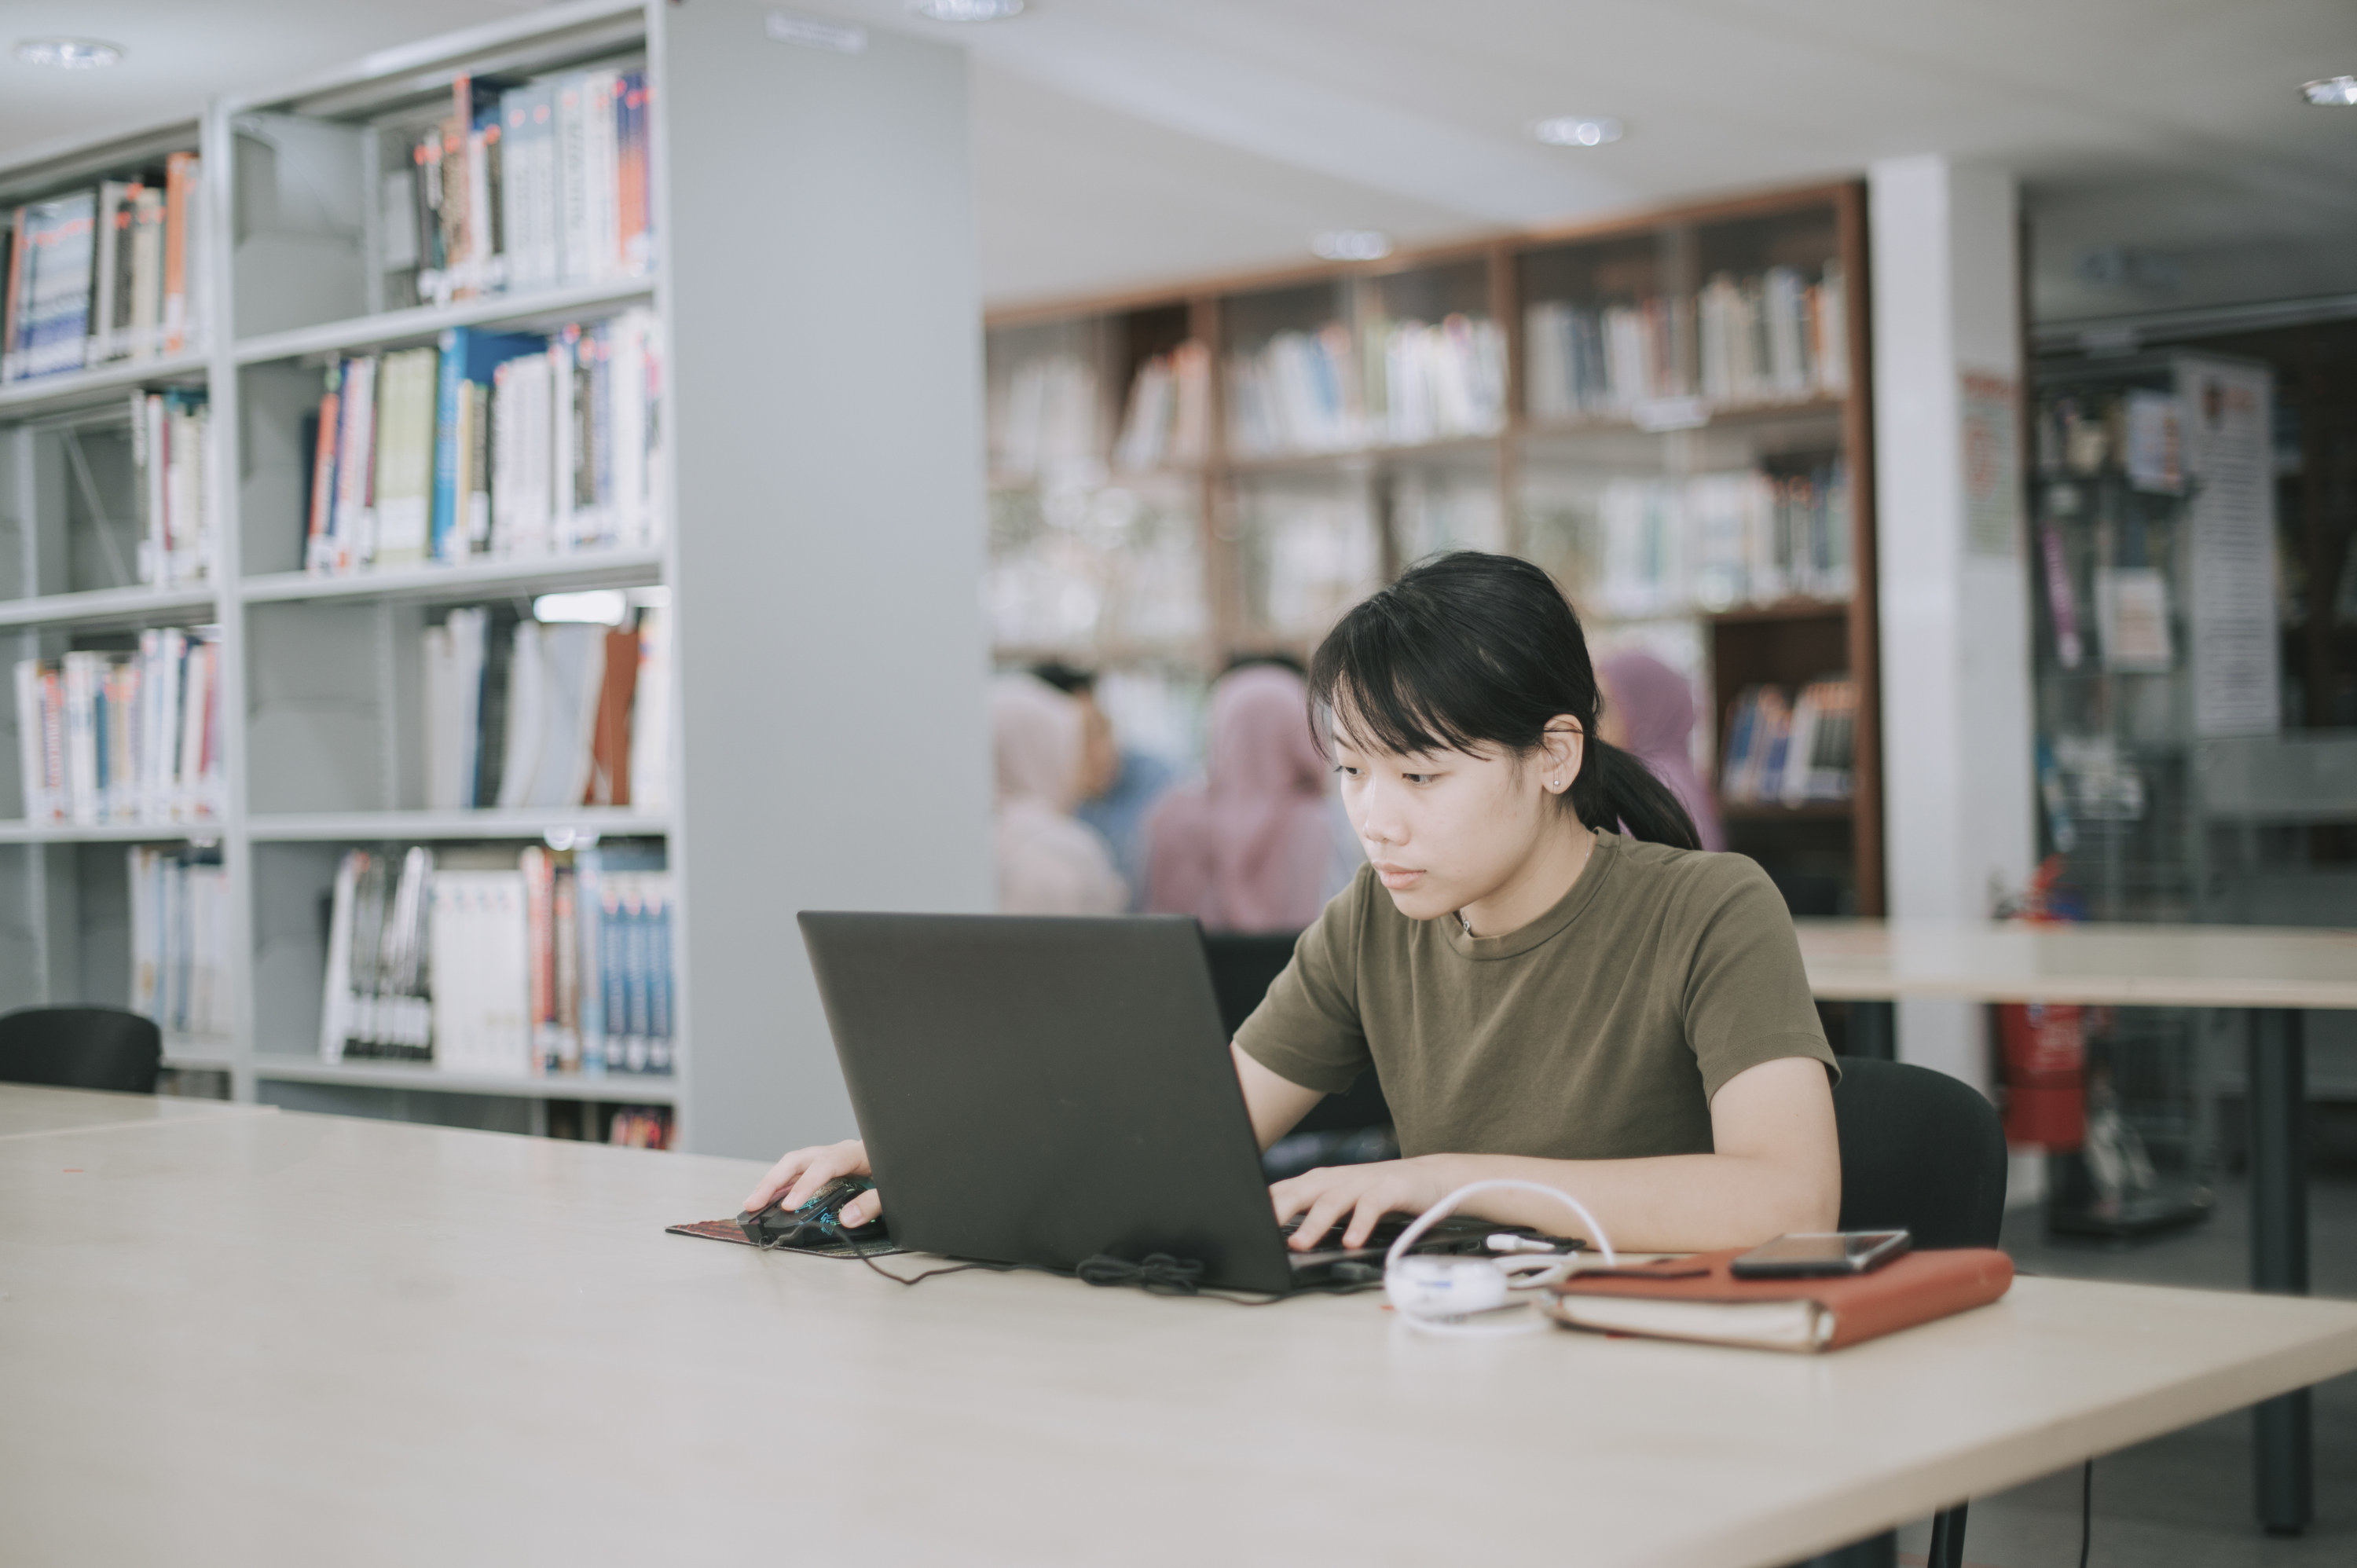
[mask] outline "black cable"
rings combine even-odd
[[[1291,1292],[1252,1296],[1202,1288],[1198,1282],[1205,1267],[1200,1261],[1157,1253],[1135,1262],[1104,1254],[1092,1255],[1070,1272],[1038,1264],[972,1261],[927,1270],[913,1276],[901,1276],[880,1266],[859,1241],[828,1216],[820,1220],[821,1229],[872,1271],[899,1284],[909,1287],[934,1277],[975,1270],[1002,1273],[1028,1271],[1080,1279],[1095,1286],[1135,1285],[1153,1294],[1193,1296],[1248,1306],[1265,1305],[1308,1294],[1349,1294],[1377,1287],[1381,1276],[1364,1280],[1344,1278],[1308,1285]],[[770,1241],[762,1250],[807,1251]]]
[[[2083,1471],[2083,1521],[2081,1551],[2079,1560],[2079,1568],[2088,1568],[2092,1539],[2092,1497],[2093,1458],[2085,1462]]]

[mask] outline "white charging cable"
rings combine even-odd
[[[1488,1337],[1544,1330],[1549,1326],[1544,1317],[1525,1315],[1497,1324],[1470,1325],[1466,1318],[1509,1305],[1512,1280],[1509,1268],[1487,1258],[1462,1256],[1408,1256],[1408,1250],[1433,1226],[1469,1197],[1485,1191],[1518,1190],[1552,1198],[1572,1209],[1585,1226],[1608,1266],[1617,1266],[1617,1256],[1602,1228],[1582,1204],[1559,1189],[1514,1177],[1476,1181],[1453,1191],[1415,1219],[1393,1244],[1385,1258],[1384,1282],[1387,1296],[1404,1322],[1418,1331],[1437,1335]],[[1535,1260],[1523,1259],[1516,1262],[1525,1266]]]

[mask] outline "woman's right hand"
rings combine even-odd
[[[758,1213],[767,1208],[783,1194],[786,1209],[797,1208],[828,1183],[845,1176],[866,1176],[872,1174],[863,1141],[854,1140],[793,1151],[781,1157],[763,1177],[743,1205],[748,1212]],[[839,1222],[847,1230],[872,1222],[881,1214],[881,1194],[872,1189],[842,1207]]]

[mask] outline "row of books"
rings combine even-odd
[[[656,811],[665,807],[669,735],[669,611],[650,606],[630,626],[536,621],[488,607],[463,607],[425,630],[423,641],[425,797],[428,810],[468,810],[481,807],[635,806]]]
[[[1627,618],[1719,610],[1743,604],[1765,604],[1793,596],[1844,599],[1855,587],[1846,465],[1834,458],[1801,473],[1773,474],[1757,469],[1699,475],[1682,479],[1620,478],[1607,483],[1598,500],[1595,575],[1587,588],[1596,608],[1609,616]]]
[[[673,1118],[669,1108],[654,1106],[622,1106],[615,1108],[606,1141],[611,1145],[658,1150],[669,1149],[672,1145]]]
[[[136,845],[127,853],[131,950],[130,1010],[151,1017],[166,1033],[226,1035],[233,1032],[227,975],[231,966],[227,876],[219,849],[170,849]]]
[[[1099,387],[1094,371],[1082,360],[1071,354],[1040,354],[1017,361],[1003,384],[994,381],[987,400],[986,419],[992,471],[1006,476],[1025,478],[1050,471],[1060,466],[1094,460],[1099,455]]]
[[[1202,343],[1189,339],[1165,354],[1152,355],[1141,365],[1131,384],[1123,424],[1114,447],[1114,467],[1133,473],[1201,463],[1207,457],[1210,430],[1210,353]]]
[[[1721,763],[1721,799],[1727,803],[1799,806],[1813,801],[1846,800],[1852,792],[1857,708],[1857,684],[1839,675],[1808,682],[1792,698],[1779,685],[1764,684],[1745,688],[1731,707]]]
[[[1645,403],[1699,392],[1710,403],[1738,405],[1846,396],[1849,386],[1846,287],[1841,265],[1834,261],[1813,280],[1791,266],[1776,266],[1750,277],[1717,273],[1693,299],[1660,295],[1639,301],[1590,306],[1560,299],[1534,302],[1525,312],[1527,408],[1536,421],[1626,416]]]
[[[22,660],[15,668],[15,691],[21,775],[27,821],[55,825],[167,824],[212,819],[221,812],[223,791],[220,699],[220,628],[145,629],[135,651],[72,650],[57,659]]]
[[[1815,281],[1792,267],[1779,265],[1741,279],[1727,272],[1715,274],[1699,294],[1696,311],[1701,392],[1712,403],[1739,404],[1845,397],[1849,386],[1846,285],[1838,261],[1827,263]]]
[[[645,274],[651,268],[653,216],[649,156],[650,93],[643,73],[607,68],[571,71],[513,84],[459,77],[444,114],[389,130],[380,229],[383,271],[408,283],[413,303],[434,303]]]
[[[665,450],[659,334],[651,311],[636,308],[587,327],[574,325],[548,337],[456,328],[443,332],[438,345],[346,358],[330,370],[310,437],[314,458],[305,512],[307,571],[328,575],[480,557],[537,557],[602,548],[646,548],[664,534]]]
[[[141,584],[179,587],[212,576],[213,537],[207,471],[210,421],[208,393],[196,390],[133,392],[130,401],[131,444],[141,527],[136,572]]]
[[[163,169],[13,209],[5,296],[0,296],[0,382],[19,381],[125,360],[145,360],[193,349],[201,342],[201,164],[197,154],[170,154]]]
[[[1436,325],[1414,320],[1382,320],[1366,328],[1364,345],[1341,323],[1330,322],[1315,331],[1278,331],[1255,349],[1232,352],[1227,368],[1229,439],[1243,456],[1345,450],[1379,443],[1405,444],[1495,432],[1504,419],[1505,355],[1503,335],[1492,320],[1453,314]]]
[[[429,1062],[450,1070],[514,1077],[620,1073],[669,1074],[673,1064],[673,893],[670,876],[641,854],[589,848],[557,853],[534,845],[500,865],[498,851],[452,852],[411,845],[397,858],[370,850],[350,850],[340,862],[332,895],[320,1046],[324,1060],[385,1059]]]

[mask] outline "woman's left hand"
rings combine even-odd
[[[1346,1248],[1361,1248],[1385,1212],[1421,1213],[1452,1191],[1443,1175],[1424,1157],[1318,1168],[1270,1187],[1276,1219],[1280,1225],[1297,1214],[1305,1216],[1288,1243],[1297,1251],[1311,1251],[1343,1217],[1349,1217],[1339,1244]]]

